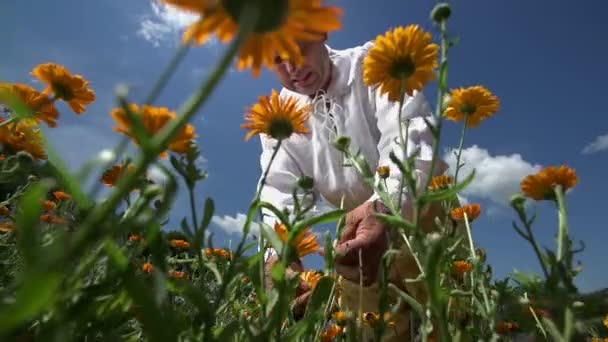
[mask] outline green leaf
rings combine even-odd
[[[213,198],[207,198],[205,203],[204,210],[204,214],[201,222],[201,226],[200,229],[202,230],[208,227],[212,219],[215,210]]]
[[[398,288],[398,287],[391,283],[389,283],[388,286],[390,288],[400,296],[403,300],[407,302],[410,306],[419,316],[422,320],[425,317],[424,312],[423,306],[415,299],[405,292]]]
[[[5,331],[9,331],[34,318],[49,307],[56,298],[63,280],[62,274],[58,272],[52,272],[47,269],[31,269],[26,271],[25,275],[21,284],[17,291],[14,303],[11,305],[4,304],[0,310],[0,330]]]
[[[276,251],[280,253],[283,249],[284,244],[280,238],[274,230],[275,229],[271,227],[267,224],[263,222],[260,222],[260,226],[261,232],[262,233],[264,237]]]
[[[392,162],[397,165],[397,166],[402,174],[403,174],[407,173],[405,165],[403,163],[396,155],[392,150],[389,154],[389,157]]]
[[[313,316],[305,318],[299,321],[294,325],[289,328],[285,333],[283,337],[285,341],[301,341],[303,336],[306,334],[308,335],[312,333],[311,328],[314,324],[315,320]]]
[[[312,227],[312,226],[324,224],[337,221],[344,215],[346,214],[346,211],[342,209],[331,211],[302,221],[294,226],[294,230],[298,230],[304,227]]]
[[[221,328],[215,333],[217,342],[218,341],[222,341],[223,342],[230,341],[234,340],[234,338],[238,333],[240,329],[239,324],[239,322],[235,320],[231,322],[227,325],[223,327],[219,327]]]
[[[399,228],[404,228],[408,230],[414,230],[415,228],[414,224],[405,220],[403,217],[394,215],[379,213],[375,213],[376,216],[387,224],[392,227]]]
[[[287,216],[280,210],[271,204],[267,202],[260,201],[257,205],[261,210],[261,208],[265,208],[272,212],[281,222],[285,223],[289,222],[289,220]]]
[[[447,189],[443,190],[431,191],[427,191],[419,197],[418,201],[422,203],[430,203],[444,200],[453,199],[457,193],[464,189],[471,183],[474,178],[475,170],[473,170],[466,178],[465,180]]]
[[[307,317],[321,309],[323,305],[327,303],[331,294],[334,285],[334,281],[331,277],[325,276],[321,277],[313,291],[306,309],[305,317]]]

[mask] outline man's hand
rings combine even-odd
[[[338,241],[336,248],[336,271],[346,279],[356,282],[360,282],[359,251],[361,251],[361,269],[363,277],[362,282],[364,286],[368,286],[376,282],[382,257],[388,248],[388,229],[387,225],[375,216],[375,212],[385,213],[389,212],[381,202],[377,201],[375,202],[366,202],[348,213],[347,212],[345,226],[343,232]]]
[[[298,288],[296,292],[296,297],[293,302],[293,309],[296,319],[303,316],[307,304],[312,293],[312,289],[309,284],[304,281],[300,280]],[[265,261],[265,287],[267,291],[270,291],[274,286],[271,273],[274,266],[281,261],[278,256],[279,255],[273,254]],[[304,267],[300,259],[297,262],[293,262],[286,270],[286,276],[289,280],[299,276],[299,273],[304,272]]]

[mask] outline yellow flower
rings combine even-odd
[[[603,321],[604,326],[607,328],[608,328],[608,314],[607,314]]]
[[[342,326],[345,325],[348,318],[348,314],[346,312],[342,311],[338,311],[333,314],[333,319],[337,324]]]
[[[0,143],[3,144],[11,150],[16,151],[23,151],[27,152],[37,159],[46,159],[47,155],[44,149],[44,144],[42,134],[35,120],[28,119],[18,120],[18,123],[11,123],[0,127]],[[0,117],[0,123],[6,121]]]
[[[452,90],[447,107],[445,111],[445,115],[449,120],[456,121],[462,121],[466,118],[466,127],[476,127],[484,120],[494,115],[500,109],[500,101],[498,97],[492,94],[492,92],[483,86],[473,86],[466,88],[460,88]]]
[[[390,166],[386,165],[381,165],[383,166],[379,166],[376,171],[377,171],[379,177],[385,179],[389,177],[390,175]]]
[[[102,175],[101,179],[102,183],[110,187],[114,187],[118,183],[119,179],[123,176],[126,171],[132,172],[135,167],[131,163],[127,166],[122,164],[118,164],[120,165],[115,165],[111,168],[105,171]]]
[[[40,80],[48,86],[44,91],[45,94],[54,93],[56,97],[67,102],[71,108],[75,113],[80,114],[86,110],[85,106],[90,104],[95,101],[96,96],[94,91],[89,86],[89,82],[80,75],[72,75],[70,71],[64,66],[53,63],[47,63],[36,66],[32,71],[32,75]]]
[[[301,280],[307,283],[313,289],[315,288],[318,282],[321,278],[323,275],[322,273],[315,271],[306,271],[299,274]]]
[[[466,205],[452,210],[451,215],[452,218],[457,221],[464,221],[464,213],[466,213],[468,222],[472,222],[480,215],[481,211],[480,204],[473,204],[471,205]]]
[[[334,340],[340,335],[343,333],[344,328],[340,326],[331,324],[326,330],[324,330],[320,335],[320,337],[322,342],[329,342]]]
[[[435,78],[434,70],[438,64],[438,55],[439,45],[432,43],[432,34],[422,30],[419,25],[410,25],[406,27],[398,27],[377,37],[373,46],[364,60],[363,70],[364,82],[369,86],[379,86],[381,95],[388,94],[388,99],[394,102],[399,101],[404,91],[412,97],[414,91],[419,91],[429,82]]]
[[[315,234],[311,232],[311,228],[306,228],[298,234],[292,241],[292,242],[298,253],[299,257],[302,257],[319,251],[320,247]],[[287,242],[288,234],[287,227],[283,224],[276,222],[274,228],[280,238],[284,243]]]
[[[253,106],[246,116],[247,123],[242,125],[241,127],[250,131],[244,139],[248,140],[257,134],[266,134],[278,140],[288,138],[292,133],[305,134],[309,132],[306,123],[310,114],[310,106],[297,106],[297,101],[294,97],[281,98],[276,90],[272,90],[271,96],[261,96],[258,103]]]
[[[165,107],[158,107],[145,105],[141,108],[136,104],[130,104],[129,109],[136,115],[140,115],[144,128],[149,134],[153,135],[161,131],[165,125],[176,118],[176,113]],[[177,153],[183,154],[187,152],[193,140],[199,136],[195,132],[194,125],[186,124],[181,130],[173,139],[170,143],[168,149]],[[130,137],[137,144],[141,143],[136,138],[134,132],[131,132],[132,128],[132,124],[127,115],[126,111],[122,108],[116,108],[111,111],[111,115],[119,125],[113,129]],[[164,158],[169,154],[165,150],[159,155]]]
[[[561,185],[563,193],[576,185],[578,181],[577,175],[574,169],[568,167],[568,166],[563,165],[558,167],[554,166],[549,166],[535,174],[526,176],[521,183],[521,191],[528,197],[538,201],[543,200],[555,200],[554,186]]]
[[[446,175],[442,175],[440,176],[436,176],[432,178],[431,183],[429,186],[430,191],[431,190],[443,190],[449,188],[454,182],[452,177]]]
[[[318,40],[326,33],[340,29],[341,23],[339,17],[342,11],[338,8],[322,6],[320,0],[288,0],[277,2],[273,7],[267,6],[263,7],[264,12],[255,27],[253,32],[249,34],[240,49],[237,66],[239,71],[250,67],[255,77],[259,76],[263,65],[271,69],[275,66],[274,60],[277,55],[287,59],[292,59],[298,63],[302,60],[298,42]],[[214,32],[220,41],[225,43],[233,40],[238,31],[240,12],[245,1],[191,0],[161,0],[166,4],[174,6],[180,9],[200,16],[199,20],[191,25],[184,33],[183,38],[184,43],[194,42],[199,45],[204,44]],[[267,3],[262,1],[258,3]]]
[[[9,104],[13,102],[15,98],[22,102],[25,105],[32,111],[34,115],[33,119],[39,122],[45,122],[50,127],[56,127],[59,113],[50,98],[46,95],[39,92],[35,89],[25,84],[0,84],[0,102],[7,104]]]
[[[470,273],[473,269],[473,265],[469,262],[464,260],[454,261],[453,266],[454,270],[457,275],[461,277],[466,273]]]

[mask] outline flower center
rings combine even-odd
[[[70,101],[74,96],[69,86],[68,86],[61,82],[53,82],[51,86],[57,98],[60,98],[66,101]]]
[[[249,0],[245,1],[239,0],[223,0],[223,6],[236,23],[240,22],[240,17],[242,14],[242,9],[245,2],[256,2],[261,14],[254,28],[254,32],[259,33],[263,33],[275,31],[282,26],[287,16],[289,4],[289,0]]]
[[[406,57],[393,63],[392,67],[390,71],[390,75],[395,79],[404,80],[411,76],[415,71],[416,67],[412,60],[408,57]]]
[[[476,106],[469,104],[463,104],[460,109],[463,114],[468,115],[473,115],[476,111]]]
[[[279,140],[287,138],[293,133],[293,126],[290,120],[281,118],[279,119],[274,119],[270,121],[269,128],[269,132],[272,137]]]

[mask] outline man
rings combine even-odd
[[[363,60],[372,43],[345,50],[335,50],[327,46],[324,40],[300,44],[305,63],[299,67],[277,56],[275,73],[283,88],[280,96],[294,96],[303,104],[311,104],[313,109],[308,123],[311,133],[306,135],[293,135],[283,142],[271,166],[261,198],[279,208],[293,208],[292,192],[299,178],[306,176],[314,178],[314,193],[335,207],[343,207],[347,212],[343,234],[339,237],[336,252],[341,256],[336,259],[336,269],[340,276],[341,306],[356,313],[359,307],[359,291],[363,291],[363,311],[378,311],[378,291],[377,282],[381,259],[389,245],[389,228],[375,216],[375,212],[388,212],[387,208],[370,187],[365,184],[354,168],[345,166],[344,155],[333,146],[334,139],[341,136],[349,136],[351,151],[360,151],[374,171],[379,166],[390,166],[390,176],[387,180],[388,190],[397,200],[400,174],[399,169],[390,161],[389,154],[393,150],[397,156],[403,155],[398,145],[398,103],[390,102],[375,89],[366,86],[363,81]],[[433,137],[422,117],[427,117],[432,123],[431,109],[421,92],[404,100],[403,119],[410,120],[408,136],[408,156],[421,149],[415,166],[420,188],[428,178],[432,155]],[[417,277],[418,269],[411,255],[402,254],[395,260],[389,279],[399,287],[420,298],[420,288],[404,284],[403,279]],[[403,308],[404,315],[399,315],[396,329],[388,332],[388,337],[402,341],[409,336],[408,327],[407,308]],[[262,149],[261,166],[264,171],[271,158],[276,141],[261,134]],[[433,218],[440,213],[432,209],[423,218],[423,229],[432,229]],[[411,216],[411,198],[405,193],[402,209],[406,217]],[[442,174],[448,168],[443,161],[437,160],[434,175]],[[267,255],[267,270],[278,260],[271,250]],[[276,220],[269,211],[264,211],[264,221],[272,226]],[[359,279],[359,250],[361,250],[363,279]],[[302,263],[291,266],[294,272],[302,271]],[[305,293],[296,301],[304,301],[309,293]],[[363,288],[358,287],[361,280]]]

